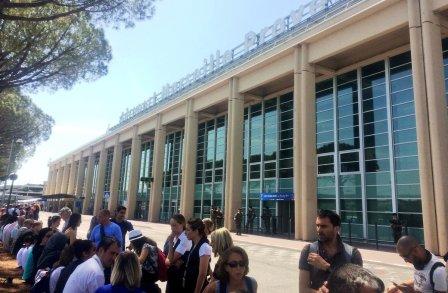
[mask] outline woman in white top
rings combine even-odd
[[[186,256],[192,245],[192,241],[188,240],[184,231],[185,230],[186,222],[185,217],[181,214],[176,214],[171,217],[170,221],[171,233],[167,239],[164,247],[164,251],[167,257],[166,262],[168,269],[167,273],[168,277],[166,289],[166,293],[182,292],[182,276],[183,270],[186,260]]]
[[[187,238],[193,242],[193,245],[189,252],[185,266],[182,283],[183,287],[183,292],[190,293],[201,293],[207,284],[206,279],[209,268],[210,259],[211,257],[212,249],[208,242],[207,236],[205,232],[205,225],[201,219],[192,219],[187,222],[186,232]]]

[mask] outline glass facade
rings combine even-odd
[[[226,140],[226,117],[222,116],[205,122],[199,123],[198,128],[197,155],[195,187],[194,204],[194,216],[201,218],[210,217],[210,210],[212,206],[223,208],[224,202],[224,179]]]
[[[143,142],[141,146],[141,157],[139,175],[139,180],[137,193],[136,206],[134,217],[136,219],[148,219],[149,203],[149,198],[151,190],[152,167],[153,161],[154,144],[153,140],[148,142]],[[149,178],[149,182],[142,182],[140,179],[143,178]]]
[[[391,241],[392,235],[389,225],[392,213],[397,212],[400,218],[408,228],[409,232],[423,240],[420,192],[412,77],[410,51],[357,69],[317,83],[316,88],[316,147],[318,156],[317,181],[317,189],[318,207],[338,211],[343,221],[342,234],[347,237],[349,221],[352,237],[362,239],[375,239],[375,224],[378,224],[378,236],[380,240]]]
[[[107,149],[106,158],[105,174],[104,187],[104,192],[109,192],[110,194],[110,187],[111,181],[112,167],[114,147]],[[100,195],[98,196],[102,196],[102,209],[107,209],[108,207],[109,198],[104,197],[104,195]]]
[[[294,202],[288,201],[281,202],[273,201],[260,201],[260,194],[264,192],[293,192],[293,93],[288,93],[278,97],[272,98],[245,108],[244,113],[243,172],[242,207],[246,216],[248,207],[253,207],[257,216],[254,225],[254,229],[261,228],[261,211],[264,205],[270,208],[272,215],[276,217],[279,232],[286,232],[289,226],[293,228],[293,212]]]
[[[167,221],[172,214],[177,213],[180,206],[181,182],[181,168],[182,158],[183,136],[183,131],[176,131],[178,132],[171,133],[166,136],[163,177],[162,201],[160,217],[160,221]]]
[[[120,170],[119,184],[118,193],[118,205],[122,205],[126,206],[127,204],[128,189],[129,183],[130,174],[131,154],[131,150],[129,146],[128,148],[124,148],[122,151],[122,156]]]
[[[94,155],[93,166],[93,175],[91,190],[91,195],[89,199],[88,204],[87,213],[89,214],[93,214],[94,206],[94,201],[96,194],[96,189],[98,181],[98,177],[99,159],[99,153]]]
[[[445,87],[447,104],[448,106],[448,38],[446,38],[442,40],[443,59],[443,60],[445,82]]]

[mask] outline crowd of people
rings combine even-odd
[[[126,207],[120,206],[112,213],[106,208],[91,218],[87,239],[81,239],[77,232],[81,222],[81,215],[73,212],[66,206],[57,213],[49,217],[45,229],[34,213],[27,213],[28,206],[17,206],[11,209],[0,209],[0,238],[4,249],[9,251],[17,260],[17,265],[23,271],[22,279],[30,285],[31,292],[67,293],[84,292],[88,293],[125,292],[161,292],[159,282],[166,282],[166,292],[184,292],[188,293],[213,292],[257,292],[258,285],[254,278],[247,276],[249,271],[249,259],[244,249],[234,246],[231,233],[224,227],[215,229],[212,219],[187,219],[181,214],[174,214],[170,220],[171,232],[163,245],[159,245],[140,231],[134,228],[131,222],[125,219]],[[212,270],[211,263],[212,254],[218,260]],[[129,245],[125,247],[127,238]]]
[[[164,243],[160,245],[137,229],[126,218],[126,207],[120,206],[112,213],[106,208],[91,218],[87,239],[81,239],[77,232],[81,222],[81,215],[65,207],[56,214],[49,217],[45,228],[39,218],[39,205],[25,206],[0,209],[0,239],[4,250],[8,251],[17,259],[17,266],[23,271],[22,279],[30,285],[31,292],[67,293],[84,292],[149,292],[161,292],[160,282],[166,282],[166,292],[206,293],[221,292],[258,292],[257,280],[249,276],[249,258],[244,249],[235,245],[230,231],[218,224],[215,217],[203,219],[192,218],[188,220],[181,214],[173,214],[169,222],[171,232]],[[299,262],[299,292],[361,293],[398,292],[447,292],[447,269],[444,262],[421,245],[415,237],[407,235],[396,238],[398,255],[414,266],[414,278],[398,283],[394,283],[387,288],[382,280],[363,267],[363,259],[360,250],[344,242],[340,236],[341,217],[331,210],[319,210],[316,219],[317,241],[306,245],[301,252]],[[242,211],[238,210],[233,220],[242,222]],[[236,236],[241,234],[241,225],[236,225]],[[217,260],[213,269],[211,263],[212,257]]]

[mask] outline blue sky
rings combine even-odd
[[[292,10],[309,1],[299,0],[239,0],[214,1],[210,0],[155,1],[156,12],[153,18],[145,22],[137,23],[134,28],[118,30],[106,29],[106,36],[112,48],[113,58],[109,65],[109,71],[107,75],[93,82],[87,83],[79,83],[70,90],[32,92],[28,94],[36,104],[55,119],[55,125],[50,139],[38,146],[35,154],[24,163],[18,173],[18,183],[41,183],[48,178],[48,162],[56,159],[105,133],[108,125],[112,126],[116,124],[122,111],[135,106],[162,89],[163,85],[176,81],[189,73],[202,66],[203,60],[218,49],[223,52],[236,46],[244,41],[244,35],[250,31],[258,32],[264,27],[270,25],[277,19],[288,15]]]

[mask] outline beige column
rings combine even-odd
[[[72,195],[74,194],[75,181],[76,169],[75,159],[73,155],[71,162],[69,176],[68,186],[67,190],[67,194]]]
[[[45,187],[44,194],[47,195],[50,193],[51,186],[51,182],[53,174],[53,171],[51,165],[49,165],[48,172],[47,181]]]
[[[163,167],[165,147],[166,133],[166,127],[162,125],[162,116],[158,113],[157,119],[157,123],[155,131],[154,147],[152,173],[153,179],[151,191],[148,220],[151,222],[157,222],[159,221],[162,196],[163,176]]]
[[[301,213],[301,193],[302,195],[301,186],[301,150],[302,152],[301,143],[301,114],[300,116],[301,103],[301,51],[299,47],[294,48],[294,92],[293,121],[294,125],[293,130],[293,158],[294,178],[293,182],[294,198],[294,233],[295,239],[302,239]]]
[[[85,160],[83,156],[83,153],[80,154],[80,159],[78,165],[78,173],[76,183],[76,187],[75,194],[78,198],[83,196],[83,187],[85,176]]]
[[[105,177],[106,169],[107,151],[105,148],[105,144],[104,141],[101,150],[98,165],[98,175],[96,188],[95,192],[94,207],[93,215],[97,215],[99,210],[101,209],[103,197],[104,197],[104,191]]]
[[[185,120],[185,134],[183,144],[182,176],[181,197],[181,213],[188,219],[193,216],[194,197],[196,170],[196,151],[198,132],[198,113],[194,111],[193,104],[193,100],[187,100],[187,108]]]
[[[241,208],[242,194],[242,171],[243,149],[243,136],[244,114],[244,97],[238,92],[238,79],[234,77],[230,79],[229,86],[228,117],[227,140],[226,171],[225,194],[224,224],[229,230],[234,230],[234,226],[233,216],[236,212],[238,208]]]
[[[419,2],[414,0],[407,0],[409,21],[410,42],[412,63],[413,86],[416,122],[420,184],[423,219],[425,247],[431,251],[438,251],[437,226],[435,211],[434,184],[433,180],[432,161],[428,110],[425,69],[422,36],[422,31]]]
[[[122,155],[122,146],[120,142],[119,141],[119,136],[117,135],[115,143],[112,164],[111,180],[110,187],[110,196],[108,205],[108,209],[113,212],[116,208],[118,203],[118,191],[119,185],[120,171]]]
[[[436,207],[439,253],[443,254],[448,251],[448,154],[448,117],[446,107],[443,64],[441,38],[442,38],[439,17],[433,13],[433,0],[420,0],[421,10],[422,31],[423,43],[423,50],[426,78],[426,84],[428,105],[430,134],[433,169],[433,176]]]
[[[54,194],[54,184],[56,176],[56,170],[54,165],[50,165],[49,167],[51,171],[51,177],[49,179],[49,184],[48,193],[49,195]]]
[[[303,43],[301,50],[302,50],[301,67],[300,111],[301,133],[301,173],[300,179],[301,187],[302,237],[303,240],[314,240],[316,236],[315,222],[317,211],[317,199],[316,156],[316,129],[315,106],[315,77],[314,66],[308,62],[308,45]]]
[[[92,196],[93,173],[95,155],[93,153],[93,148],[91,147],[89,154],[87,165],[86,177],[84,183],[85,188],[84,189],[84,195],[85,197],[83,203],[82,213],[86,215],[90,199]]]
[[[137,191],[140,180],[139,174],[140,176],[141,158],[141,138],[138,134],[138,127],[134,125],[134,131],[132,140],[131,151],[131,161],[129,179],[129,183],[127,201],[127,217],[130,219],[134,219],[136,205]]]
[[[64,170],[62,164],[63,163],[59,163],[58,171],[57,176],[57,180],[55,190],[55,194],[59,194],[61,193],[61,189],[63,178],[63,172]]]
[[[51,189],[51,194],[56,194],[57,192],[57,188],[56,190],[58,179],[58,167],[56,163],[54,166],[53,164],[53,175]]]
[[[67,192],[68,183],[69,177],[70,166],[67,161],[63,168],[63,177],[60,192],[62,194],[66,194]]]

